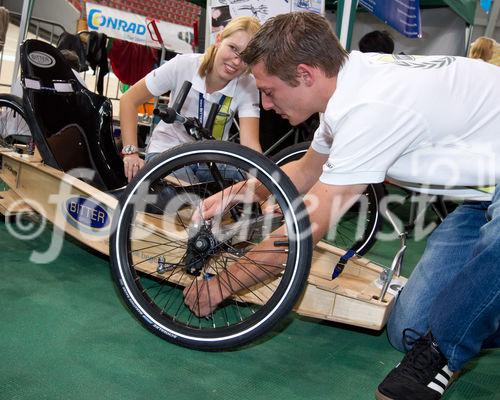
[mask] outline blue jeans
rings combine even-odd
[[[176,170],[174,174],[176,178],[191,184],[212,181],[214,178],[210,170],[206,164],[202,163],[198,164],[195,164]],[[244,177],[240,171],[235,167],[222,164],[217,164],[218,169],[223,179],[238,181],[244,180]],[[146,164],[162,153],[148,153],[145,157]]]
[[[500,185],[498,185],[491,202],[467,202],[460,206],[443,221],[430,237],[423,255],[398,298],[389,320],[387,330],[390,343],[399,350],[404,351],[402,331],[406,328],[411,328],[424,334],[430,329],[441,350],[448,360],[448,366],[453,371],[459,370],[484,347],[500,347]]]

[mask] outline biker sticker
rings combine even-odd
[[[46,53],[39,51],[34,51],[30,53],[29,52],[28,57],[30,63],[41,68],[49,68],[55,65],[56,62],[54,58],[50,55]]]
[[[102,236],[109,234],[110,214],[107,209],[89,198],[82,196],[68,198],[63,205],[63,214],[67,222],[72,226],[82,232]]]

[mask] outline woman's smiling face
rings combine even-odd
[[[247,65],[240,59],[240,54],[246,47],[250,39],[250,35],[246,32],[242,30],[239,30],[217,43],[218,49],[214,61],[213,70],[221,79],[229,81],[243,74],[247,69]]]

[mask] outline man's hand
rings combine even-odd
[[[230,291],[226,290],[227,283],[217,275],[208,279],[196,278],[191,285],[185,288],[183,292],[184,296],[184,302],[197,317],[204,317],[210,315],[224,299],[230,295]]]
[[[210,219],[216,216],[221,215],[229,210],[234,205],[240,203],[250,204],[259,201],[263,201],[269,193],[259,184],[258,180],[252,178],[244,181],[239,182],[203,200],[200,205],[193,214],[192,219],[193,221],[198,222]]]
[[[245,256],[233,261],[222,271],[208,279],[196,278],[192,284],[184,289],[184,302],[196,316],[201,317],[208,316],[226,299],[233,295],[237,297],[240,290],[248,291],[255,285],[260,285],[264,282],[278,275],[282,272],[287,259],[287,251],[280,246],[276,248],[275,244],[276,238],[286,238],[283,226],[272,233],[272,238],[268,238],[247,252]]]
[[[192,220],[195,222],[199,222],[210,219],[218,215],[220,215],[232,205],[231,202],[234,198],[230,198],[227,194],[223,193],[226,191],[221,191],[203,200],[193,213]]]

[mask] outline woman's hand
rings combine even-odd
[[[129,183],[135,175],[136,176],[139,170],[143,167],[145,163],[143,159],[139,157],[137,153],[133,154],[123,156],[124,170],[125,175],[128,181]]]

